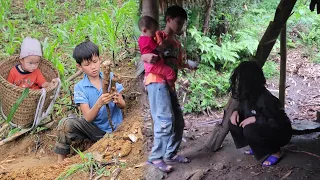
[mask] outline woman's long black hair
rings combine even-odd
[[[248,101],[250,105],[254,105],[258,97],[265,89],[266,80],[265,78],[262,70],[255,61],[244,61],[239,64],[235,69],[230,79],[231,86],[230,87],[231,92],[231,96],[239,101]]]

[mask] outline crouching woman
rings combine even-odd
[[[262,166],[271,166],[279,162],[282,156],[281,147],[282,147],[289,143],[292,135],[292,130],[291,123],[284,110],[278,98],[272,95],[265,87],[266,81],[262,69],[253,61],[246,61],[239,64],[239,65],[234,71],[231,77],[231,94],[233,98],[239,101],[239,105],[237,109],[235,109],[231,116],[229,124],[229,128],[237,149],[249,145],[250,149],[245,152],[245,154],[254,155],[257,160],[262,160]]]

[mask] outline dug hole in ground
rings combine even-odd
[[[143,169],[134,167],[145,161],[142,130],[141,99],[141,83],[138,79],[134,79],[135,67],[126,65],[126,67],[118,67],[116,71],[127,73],[123,74],[119,73],[120,76],[124,76],[121,82],[125,89],[123,93],[124,94],[127,106],[124,110],[124,120],[121,125],[114,133],[107,135],[96,143],[88,141],[82,141],[73,143],[75,149],[83,150],[82,155],[84,159],[78,154],[74,152],[68,157],[64,163],[57,164],[57,155],[52,151],[55,145],[57,126],[58,122],[62,117],[55,116],[56,110],[53,113],[55,123],[51,129],[49,130],[23,136],[11,142],[0,147],[0,179],[35,179],[42,180],[46,179],[50,180],[58,178],[63,179],[121,179],[125,180],[130,179],[139,179],[143,177]],[[76,167],[82,167],[77,172],[66,178],[62,176],[69,172],[75,172]],[[99,165],[99,173],[92,165]],[[89,153],[91,158],[87,158]],[[61,111],[67,111],[65,108]]]

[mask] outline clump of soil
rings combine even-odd
[[[100,140],[96,143],[84,153],[93,152],[98,152],[104,155],[104,160],[111,161],[112,157],[117,157],[120,161],[125,162],[126,167],[121,171],[120,176],[121,178],[126,179],[125,177],[128,177],[136,179],[142,176],[142,169],[135,169],[134,166],[140,163],[144,159],[143,152],[143,142],[140,129],[142,125],[142,117],[139,116],[140,109],[136,109],[130,112],[124,120],[121,126],[112,134],[108,135]],[[23,168],[14,170],[10,172],[4,173],[0,175],[0,179],[24,179],[28,178],[33,179],[54,179],[57,177],[69,167],[67,166],[77,163],[81,163],[81,158],[77,155],[68,159],[64,165],[40,165],[36,167],[28,168]],[[127,137],[128,132],[135,135],[139,138],[135,143],[132,143]]]

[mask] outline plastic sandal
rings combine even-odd
[[[273,166],[273,165],[277,164],[280,160],[282,156],[282,154],[278,159],[278,157],[271,155],[264,161],[263,160],[262,166],[267,167]],[[270,162],[270,164],[269,165],[263,164],[266,162]]]
[[[168,173],[172,171],[172,167],[167,165],[164,161],[162,161],[158,163],[154,163],[150,161],[148,161],[148,164],[150,164],[159,169],[159,170],[163,172]]]
[[[250,149],[245,151],[244,154],[249,155],[254,155],[254,153],[251,148]]]
[[[177,155],[173,158],[164,160],[167,162],[171,162],[184,163],[189,163],[192,161],[186,157],[179,155]]]

